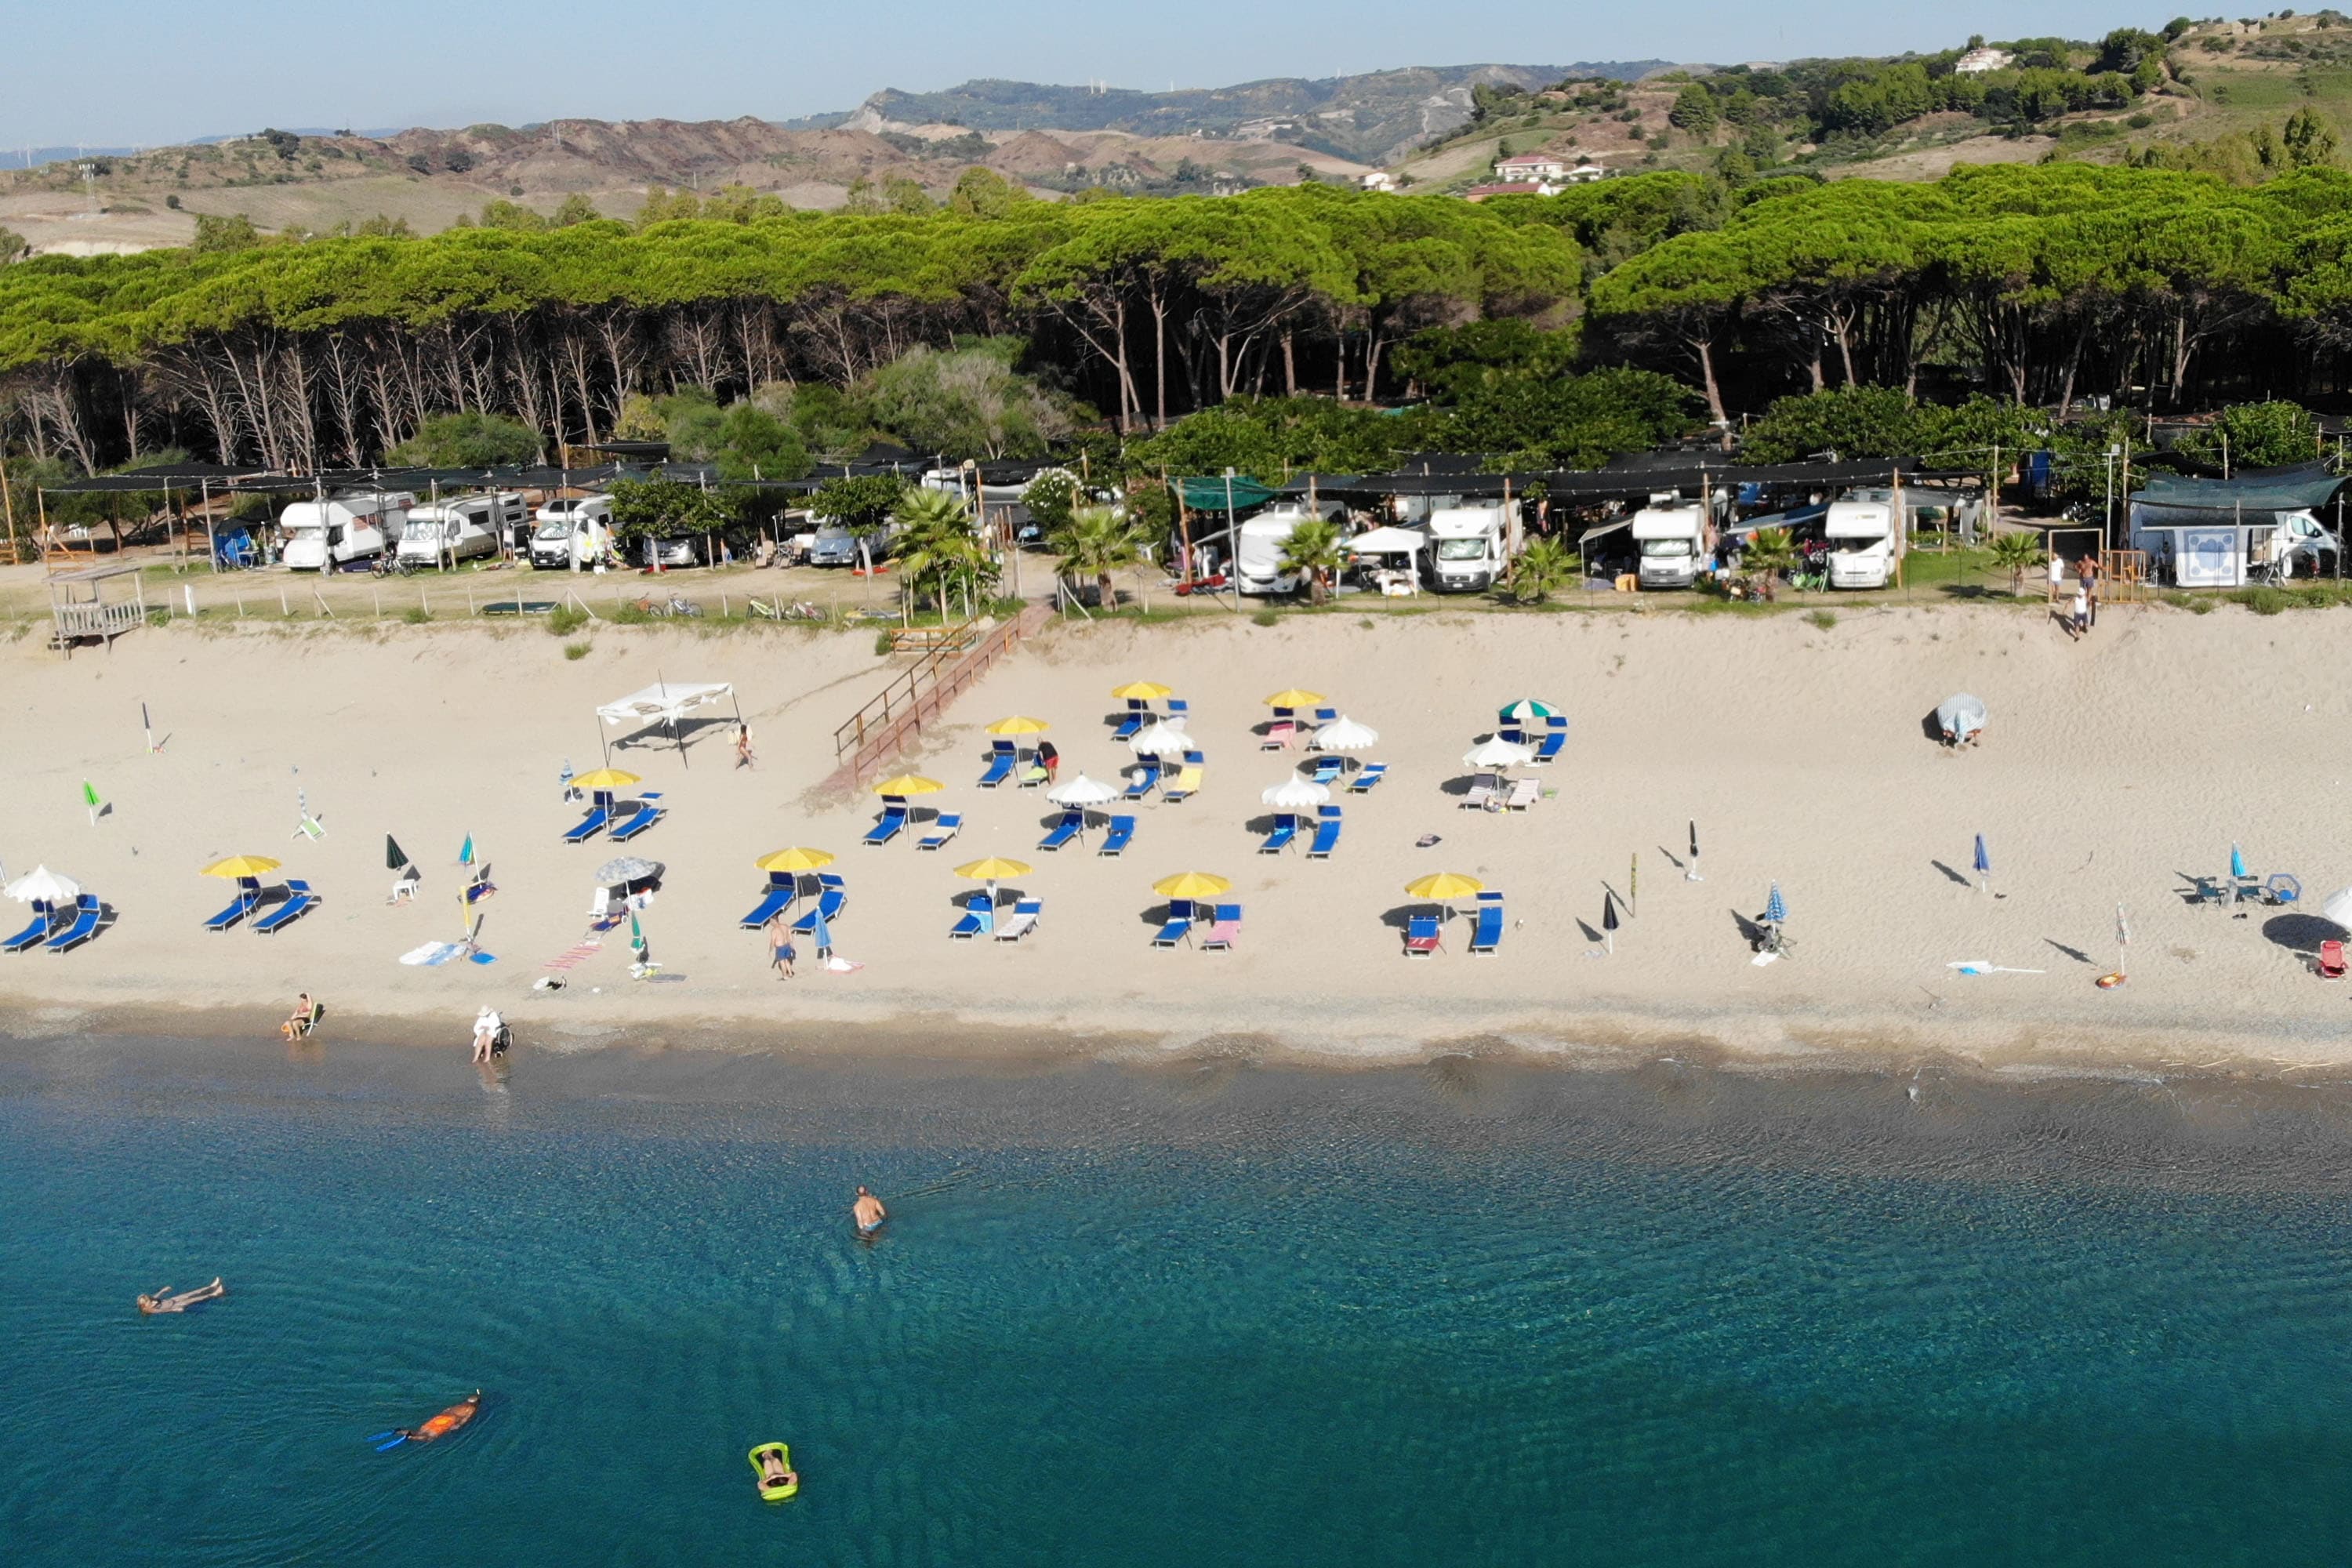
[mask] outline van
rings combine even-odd
[[[1428,531],[1432,539],[1431,585],[1439,592],[1481,592],[1492,586],[1500,577],[1504,565],[1506,508],[1497,502],[1436,509],[1428,516]]]
[[[1652,505],[1636,512],[1630,528],[1639,552],[1637,581],[1642,589],[1687,589],[1694,585],[1702,558],[1707,553],[1707,521],[1706,512],[1696,502]]]
[[[286,539],[281,559],[289,569],[319,571],[381,555],[400,531],[408,508],[415,506],[415,496],[404,492],[371,492],[327,500],[290,503],[280,515],[278,524]]]
[[[505,541],[515,527],[527,521],[530,512],[520,492],[499,492],[467,496],[412,510],[407,513],[396,551],[399,559],[425,565],[500,554]]]
[[[608,497],[594,497],[552,500],[540,509],[530,549],[530,564],[536,569],[569,570],[584,568],[604,560],[611,542],[611,502]]]
[[[1297,574],[1285,571],[1281,562],[1291,537],[1303,521],[1328,518],[1328,509],[1318,510],[1299,500],[1278,501],[1241,523],[1234,533],[1235,581],[1238,593],[1259,597],[1294,593],[1300,584]]]
[[[1831,503],[1823,518],[1823,532],[1830,548],[1828,558],[1829,585],[1833,588],[1882,589],[1889,583],[1895,543],[1895,513],[1889,502],[1843,500]]]

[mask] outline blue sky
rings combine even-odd
[[[680,0],[653,5],[592,0],[404,0],[355,7],[268,0],[0,1],[0,30],[15,66],[0,102],[0,145],[153,143],[277,126],[514,125],[550,118],[778,118],[848,108],[884,86],[931,90],[979,76],[1154,89],[1215,86],[1270,76],[1327,76],[1406,65],[1655,58],[1720,61],[1942,47],[1970,35],[2095,37],[2118,25],[2160,26],[2172,13],[2088,2],[1897,5],[1837,0],[1766,6],[1746,0],[1669,0],[1581,8],[1535,0],[1364,0],[1307,5],[1265,0],[1189,0],[1167,5],[1049,0],[1010,5],[916,0],[819,5],[802,0]]]

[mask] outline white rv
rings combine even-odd
[[[373,492],[289,505],[278,521],[286,540],[281,559],[289,569],[324,571],[337,565],[380,555],[399,534],[407,509],[415,505],[415,496],[403,492]]]
[[[611,500],[598,496],[581,499],[558,499],[540,508],[530,550],[531,566],[540,569],[581,569],[603,560],[611,544]]]
[[[1432,586],[1441,592],[1478,592],[1491,587],[1503,574],[1507,509],[1502,503],[1486,503],[1437,509],[1430,514],[1427,527],[1433,544],[1430,567]]]
[[[1240,523],[1235,538],[1237,592],[1255,597],[1293,593],[1300,584],[1297,574],[1284,572],[1281,563],[1286,547],[1299,523],[1328,515],[1299,501],[1280,501]]]
[[[414,509],[407,513],[396,552],[401,559],[425,565],[500,554],[501,543],[511,529],[528,521],[530,512],[520,492],[499,492],[469,496]]]
[[[1638,584],[1643,589],[1685,589],[1693,586],[1701,563],[1709,552],[1709,522],[1705,510],[1696,502],[1662,501],[1637,511],[1630,527],[1639,552]]]
[[[1842,500],[1830,504],[1823,519],[1824,534],[1831,547],[1828,558],[1829,582],[1832,588],[1876,589],[1888,584],[1896,543],[1896,515],[1892,506],[1884,501]]]

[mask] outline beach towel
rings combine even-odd
[[[865,966],[862,963],[851,961],[835,955],[823,961],[822,968],[835,973],[851,973],[860,970]]]
[[[446,963],[459,956],[467,951],[463,944],[445,942],[425,942],[400,956],[398,962],[404,965],[436,967]]]

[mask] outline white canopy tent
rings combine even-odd
[[[598,717],[609,726],[629,726],[637,731],[657,725],[667,728],[683,758],[686,750],[677,721],[684,716],[725,699],[730,700],[737,720],[740,720],[740,704],[733,704],[733,687],[727,683],[676,683],[661,681],[597,709]]]

